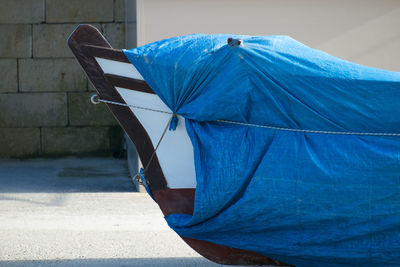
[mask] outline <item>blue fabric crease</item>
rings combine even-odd
[[[371,68],[346,61],[306,46],[287,36],[244,36],[195,34],[163,40],[130,50],[124,50],[125,54],[155,92],[173,112],[184,116],[187,131],[193,144],[197,185],[193,215],[173,214],[166,217],[169,226],[182,236],[204,240],[227,246],[254,251],[296,266],[400,266],[400,136],[369,136],[315,133],[276,130],[217,122],[223,120],[303,130],[386,133],[400,133],[400,73]],[[226,44],[229,37],[243,39],[243,45],[231,47]]]

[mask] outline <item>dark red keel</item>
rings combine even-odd
[[[121,103],[125,103],[114,86],[150,93],[154,93],[147,83],[143,81],[112,75],[105,74],[97,63],[95,57],[108,59],[123,62],[130,62],[121,50],[112,49],[110,45],[97,29],[90,25],[79,25],[71,35],[68,41],[69,46],[90,80],[95,87],[100,98]],[[146,177],[153,195],[164,215],[175,213],[193,214],[195,189],[171,189],[167,187],[167,183],[156,155],[151,161]],[[182,237],[185,242],[200,254],[206,258],[217,263],[233,265],[263,265],[290,266],[287,264],[281,263],[258,253],[219,245],[205,241]],[[152,143],[146,131],[137,118],[128,107],[107,104],[111,111],[136,147],[140,158],[145,167],[150,160],[154,150]]]
[[[220,264],[233,265],[261,265],[284,266],[290,266],[290,265],[282,263],[258,253],[229,247],[215,244],[210,242],[183,237],[181,237],[184,241],[196,251],[204,257],[212,261]]]
[[[291,266],[288,264],[282,263],[258,253],[224,246],[201,240],[194,239],[181,236],[182,239],[197,252],[206,258],[212,261],[220,264],[235,265],[264,265],[287,266]],[[159,190],[153,191],[153,195],[159,206],[165,216],[175,213],[180,213],[192,215],[193,213],[195,193],[195,189],[167,189],[163,190]]]

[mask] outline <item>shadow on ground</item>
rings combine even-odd
[[[26,261],[22,260],[14,261],[0,261],[0,265],[4,267],[16,267],[23,266],[25,267],[36,266],[34,267],[41,266],[47,267],[48,266],[62,267],[66,266],[97,267],[107,267],[111,266],[115,267],[148,266],[174,267],[179,266],[179,267],[192,266],[221,266],[223,265],[214,264],[203,258],[135,258],[129,259],[120,258],[116,259],[75,259],[71,260],[67,259],[63,260],[38,260]]]
[[[129,177],[127,166],[126,159],[103,158],[82,158],[68,157],[70,158],[50,159],[10,160],[0,160],[0,185],[0,193],[36,193],[40,192],[44,193],[81,192],[131,192],[137,190]]]

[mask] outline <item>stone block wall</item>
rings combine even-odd
[[[93,88],[67,46],[67,38],[78,24],[86,23],[94,25],[102,32],[115,48],[125,48],[125,0],[0,0],[0,157],[25,157],[86,154],[106,155],[118,151],[122,143],[122,131],[112,115],[104,104],[94,105],[90,103]]]

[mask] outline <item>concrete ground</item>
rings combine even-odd
[[[184,243],[167,225],[158,207],[147,194],[134,192],[135,189],[127,173],[126,160],[103,158],[63,158],[59,159],[0,160],[0,266],[150,266],[222,266],[211,262],[203,258]]]

